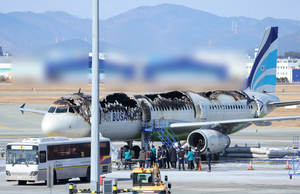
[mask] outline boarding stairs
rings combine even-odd
[[[147,120],[142,123],[141,130],[142,131],[145,133],[146,141],[153,141],[155,137],[158,137],[162,142],[165,146],[173,147],[176,149],[178,149],[176,145],[175,147],[175,143],[179,142],[180,140],[175,134],[168,126],[167,121],[164,119],[161,119],[157,120]]]
[[[292,178],[292,176],[295,175],[300,175],[300,174],[298,171],[297,173],[300,164],[299,153],[300,149],[299,148],[299,136],[294,136],[293,139],[293,147],[292,151],[293,157],[291,164],[291,168],[289,170],[288,174],[290,177],[291,180]]]

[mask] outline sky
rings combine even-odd
[[[136,7],[143,6],[153,6],[166,3],[181,5],[211,13],[220,16],[226,17],[239,16],[243,16],[258,19],[260,20],[267,17],[272,17],[278,19],[287,19],[300,20],[300,0],[208,0],[134,0],[99,0],[100,4],[100,12],[99,19],[106,19],[118,15]],[[63,11],[81,18],[92,18],[92,0],[17,0],[0,0],[0,12],[3,13],[16,12],[14,11],[25,12],[30,11],[36,13],[42,13],[46,11]]]

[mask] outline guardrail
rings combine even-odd
[[[69,189],[68,190],[69,194],[84,193],[104,193],[100,188],[100,191],[92,191],[89,189],[76,189],[76,185],[74,184],[67,184],[69,185]],[[113,189],[112,194],[123,193],[133,192],[132,191],[132,189],[117,189],[117,185],[113,185]],[[107,193],[106,191],[105,193]],[[110,193],[109,191],[108,193]]]

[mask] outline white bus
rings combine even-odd
[[[46,181],[47,164],[53,164],[54,168],[54,184],[58,181],[68,181],[68,179],[79,177],[83,181],[90,181],[90,169],[91,141],[91,137],[83,138],[50,137],[44,137],[40,138],[27,138],[20,142],[16,142],[7,144],[6,157],[6,181],[18,181],[19,186],[28,183],[26,182]],[[100,140],[100,174],[112,173],[112,167],[110,145],[110,139],[101,137]]]

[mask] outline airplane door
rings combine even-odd
[[[199,115],[200,119],[206,121],[207,117],[207,113],[206,109],[205,104],[204,102],[200,100],[198,103],[199,108],[200,112],[199,110]]]

